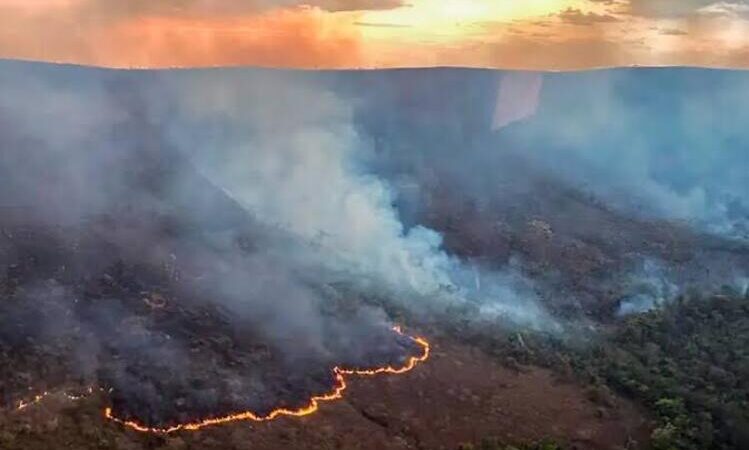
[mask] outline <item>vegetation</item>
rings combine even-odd
[[[588,398],[606,408],[616,406],[611,390],[641,403],[649,409],[656,422],[649,442],[653,450],[749,450],[749,296],[726,288],[720,295],[702,296],[695,293],[684,296],[656,311],[631,316],[614,325],[602,335],[584,337],[585,344],[581,344],[579,337],[562,339],[537,333],[509,332],[489,332],[459,325],[450,331],[500,358],[508,367],[522,370],[525,365],[539,365],[552,368],[562,377],[589,384]]]
[[[586,351],[577,353],[571,360],[576,372],[586,374],[595,385],[606,384],[619,391],[641,401],[651,409],[657,419],[657,427],[652,433],[651,445],[656,450],[749,449],[749,301],[741,296],[731,293],[707,298],[682,298],[661,310],[628,318],[606,342]]]
[[[457,450],[562,450],[563,447],[556,443],[549,440],[528,444],[522,444],[517,446],[513,445],[507,445],[501,444],[499,440],[491,438],[484,438],[478,445],[470,444],[462,444]]]

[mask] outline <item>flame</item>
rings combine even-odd
[[[194,431],[208,427],[240,421],[267,422],[283,416],[300,417],[311,415],[317,411],[321,403],[341,399],[347,387],[345,375],[366,376],[373,376],[381,374],[402,374],[413,370],[418,364],[427,360],[430,354],[430,344],[425,338],[408,336],[403,333],[400,327],[395,326],[392,330],[401,336],[406,336],[421,347],[422,351],[421,355],[410,357],[405,365],[401,367],[395,367],[389,366],[372,369],[347,369],[339,367],[334,367],[333,372],[337,381],[331,392],[312,397],[307,405],[298,409],[288,409],[282,408],[276,409],[265,415],[259,415],[250,411],[239,413],[217,418],[210,418],[194,422],[180,424],[165,428],[150,427],[137,422],[118,418],[109,406],[104,411],[105,418],[136,431],[145,433],[168,434],[180,431]]]
[[[125,420],[117,417],[110,406],[104,409],[104,418],[139,432],[159,434],[168,434],[180,431],[195,431],[203,428],[240,421],[267,422],[283,416],[300,417],[311,415],[317,411],[321,403],[341,399],[347,386],[345,375],[366,376],[374,376],[382,374],[404,374],[414,369],[416,365],[427,360],[430,355],[430,344],[426,339],[406,335],[399,326],[394,326],[393,331],[401,336],[405,336],[421,347],[422,351],[421,355],[409,357],[405,365],[398,367],[387,366],[373,369],[347,369],[339,367],[334,367],[333,372],[336,382],[331,392],[312,397],[307,405],[298,409],[288,409],[282,408],[276,409],[264,416],[248,411],[217,418],[210,418],[194,422],[180,424],[165,428],[152,427],[146,426],[135,421]],[[50,391],[44,391],[30,400],[18,402],[16,410],[19,411],[41,402],[48,397],[55,394]],[[93,393],[95,389],[90,386],[83,395],[63,393],[64,397],[71,401],[78,401]],[[101,387],[98,391],[105,391]]]
[[[38,394],[30,400],[23,400],[19,401],[16,410],[23,410],[31,406],[39,403],[51,394],[51,392],[46,391]]]
[[[40,403],[47,398],[56,394],[51,391],[45,391],[41,393],[36,395],[32,399],[28,400],[20,400],[16,406],[16,410],[19,411],[23,410],[29,407]],[[63,393],[62,395],[67,399],[71,401],[78,401],[83,399],[94,392],[94,387],[90,387],[86,389],[86,394],[80,394]]]

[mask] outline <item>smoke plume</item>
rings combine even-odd
[[[402,221],[392,181],[376,172],[375,139],[356,126],[354,105],[317,75],[278,71],[246,70],[155,72],[123,72],[7,62],[0,71],[0,118],[2,154],[3,263],[10,269],[5,280],[8,295],[25,301],[7,304],[7,316],[17,318],[28,313],[66,316],[65,326],[7,327],[2,337],[32,336],[32,342],[53,338],[64,343],[69,359],[56,377],[67,384],[73,378],[113,388],[112,403],[126,417],[157,425],[247,409],[264,412],[280,402],[292,404],[330,386],[332,366],[369,367],[402,363],[415,345],[390,331],[392,324],[381,304],[403,307],[415,317],[446,313],[454,306],[469,308],[472,318],[541,329],[558,327],[540,305],[532,283],[514,267],[492,267],[473,264],[445,251],[441,234],[425,226]]]

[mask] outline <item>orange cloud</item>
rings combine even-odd
[[[185,17],[177,15],[138,15],[105,22],[78,19],[71,16],[55,16],[27,17],[14,27],[4,27],[0,32],[0,53],[8,57],[59,61],[118,67],[174,67],[197,66],[250,65],[311,68],[318,67],[341,67],[355,65],[361,60],[360,45],[355,25],[337,15],[327,14],[320,10],[295,8],[262,12],[235,17],[222,15],[203,18]],[[33,26],[34,33],[27,32]]]
[[[0,0],[0,57],[80,63],[114,67],[174,67],[250,65],[307,68],[401,67],[406,66],[458,66],[545,69],[577,69],[615,65],[700,65],[749,67],[749,21],[743,14],[705,13],[706,0],[659,0],[651,4],[641,0],[483,0],[43,0]]]
[[[209,20],[170,18],[144,18],[123,22],[105,33],[113,38],[111,50],[126,49],[120,52],[121,65],[134,66],[222,66],[244,64],[265,66],[313,68],[320,67],[343,67],[356,64],[361,60],[360,43],[354,27],[318,11],[289,10],[237,18],[220,18]],[[106,56],[98,54],[98,59],[105,60]]]

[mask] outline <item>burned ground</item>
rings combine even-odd
[[[115,448],[120,449],[274,449],[279,448],[316,449],[396,449],[455,450],[462,443],[479,442],[486,437],[497,437],[503,442],[517,444],[551,438],[572,448],[596,450],[624,448],[635,441],[645,442],[648,434],[648,425],[634,405],[611,394],[604,400],[597,399],[586,389],[568,381],[562,381],[549,372],[535,367],[518,371],[506,368],[480,350],[452,342],[447,337],[439,339],[430,363],[420,366],[411,373],[396,377],[353,379],[344,400],[324,405],[317,414],[302,418],[284,418],[268,423],[241,422],[195,432],[164,436],[153,436],[125,430],[101,418],[101,399],[96,397],[77,403],[57,397],[22,413],[4,412],[0,418],[3,448],[31,450],[50,447],[77,449]]]
[[[173,253],[163,261],[134,261],[119,252],[116,244],[100,239],[94,223],[82,228],[41,229],[37,226],[3,224],[3,259],[9,262],[3,281],[2,323],[3,373],[2,394],[7,406],[38,392],[56,390],[63,386],[111,388],[111,405],[125,417],[158,427],[248,410],[263,415],[278,407],[297,408],[305,405],[312,395],[329,391],[334,382],[332,366],[359,368],[400,365],[409,353],[421,351],[408,340],[397,337],[387,328],[378,329],[368,324],[355,305],[326,305],[332,325],[342,320],[362,327],[374,344],[361,351],[338,347],[341,329],[326,329],[329,354],[290,355],[254,331],[249,318],[240,319],[196,289],[201,283],[188,283],[186,278],[195,276],[180,265]],[[112,236],[112,228],[124,225],[111,223],[106,236]]]

